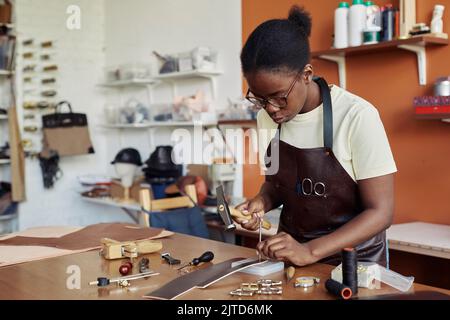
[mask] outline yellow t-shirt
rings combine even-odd
[[[361,98],[335,85],[331,85],[331,93],[333,116],[333,151],[337,159],[342,166],[355,181],[391,174],[397,171],[396,165],[393,157],[385,130],[377,110],[373,105]],[[309,112],[298,115],[288,122],[282,124],[281,135],[281,140],[298,148],[312,148],[323,147],[323,104]],[[265,110],[260,110],[257,116],[258,136],[260,163],[264,164],[264,156],[270,141],[276,133],[277,124],[272,120]]]

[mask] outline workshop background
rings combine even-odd
[[[0,234],[46,225],[85,226],[103,222],[139,222],[139,196],[132,187],[133,204],[118,201],[105,189],[118,187],[110,179],[117,179],[117,168],[111,164],[120,150],[131,148],[137,149],[143,162],[150,161],[158,146],[175,145],[172,136],[174,129],[183,129],[192,134],[197,130],[196,121],[205,124],[200,128],[240,129],[230,151],[226,141],[215,141],[225,152],[224,162],[235,156],[249,157],[248,129],[256,128],[255,113],[243,98],[247,88],[241,73],[239,56],[243,44],[252,30],[266,19],[285,17],[293,4],[304,6],[312,15],[311,51],[329,51],[333,44],[334,14],[340,1],[244,0],[1,0],[0,7],[11,9],[11,21],[4,21],[4,12],[0,15],[2,59],[10,58],[0,69],[0,130]],[[395,271],[413,273],[419,282],[450,289],[450,280],[447,276],[450,258],[450,172],[447,168],[450,157],[450,123],[445,122],[445,113],[426,120],[416,114],[414,97],[433,96],[436,79],[450,76],[450,49],[447,38],[438,40],[426,42],[426,85],[419,84],[419,68],[416,54],[396,47],[351,54],[346,57],[346,89],[366,99],[378,109],[387,133],[398,169],[396,176],[394,225],[390,235],[392,267]],[[52,187],[46,188],[43,182],[43,163],[50,163],[38,158],[43,146],[42,116],[52,114],[58,101],[69,101],[73,111],[87,115],[89,138],[95,153],[61,157]],[[226,164],[219,171],[220,162],[204,162],[197,156],[205,150],[200,146],[192,150],[195,160],[182,162],[183,175],[197,175],[208,183],[208,198],[215,196],[215,186],[223,182],[233,205],[256,195],[263,180],[257,164]],[[192,70],[164,75],[162,57],[168,67],[173,56],[184,62],[204,52],[213,63],[206,71]],[[450,33],[449,12],[450,0],[416,2],[416,22],[430,23],[436,4],[445,5],[443,34]],[[325,77],[329,83],[340,84],[337,64],[316,57],[312,62],[317,74]],[[207,221],[210,238],[252,246],[256,242],[254,235],[229,236],[221,233],[215,223]],[[181,111],[192,101],[202,103],[203,111],[192,116],[192,109],[186,114],[177,110],[177,99],[183,103]],[[400,1],[376,0],[379,7],[391,3],[398,9]],[[213,204],[204,210],[205,219],[217,213]],[[113,78],[125,70],[132,73],[131,79]],[[270,214],[271,223],[277,224],[278,211]]]

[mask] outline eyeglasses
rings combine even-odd
[[[269,104],[279,109],[286,108],[288,104],[287,100],[290,94],[298,80],[300,75],[303,73],[299,72],[295,77],[294,81],[293,81],[288,90],[284,96],[272,97],[267,98],[254,96],[252,92],[248,89],[247,93],[245,98],[252,103],[258,108],[266,108],[267,104]]]

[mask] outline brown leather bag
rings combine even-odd
[[[77,155],[90,154],[94,153],[94,148],[93,148],[89,133],[87,117],[85,114],[77,113],[73,112],[70,103],[66,101],[63,101],[57,104],[55,113],[43,116],[43,149],[56,151],[60,157]],[[70,112],[68,113],[61,113],[59,109],[61,105],[68,105]]]
[[[11,23],[12,11],[12,5],[10,1],[9,0],[5,0],[3,5],[0,5],[0,23]]]

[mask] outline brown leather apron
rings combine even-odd
[[[279,159],[278,171],[272,175],[266,175],[266,182],[272,184],[278,194],[280,202],[283,206],[280,218],[279,232],[283,231],[291,235],[301,244],[328,234],[334,231],[351,220],[364,210],[359,193],[358,185],[340,164],[332,151],[333,141],[333,123],[331,97],[328,85],[323,78],[314,79],[319,85],[323,101],[324,141],[324,147],[320,148],[307,149],[297,148],[281,140],[281,125],[279,125],[276,136],[271,142],[266,152],[266,168],[273,164],[274,159],[269,160],[272,153],[278,151]],[[365,242],[360,244],[356,247],[358,254],[358,261],[371,261],[386,266],[386,247],[385,230]],[[337,265],[341,262],[340,252],[319,262]]]

